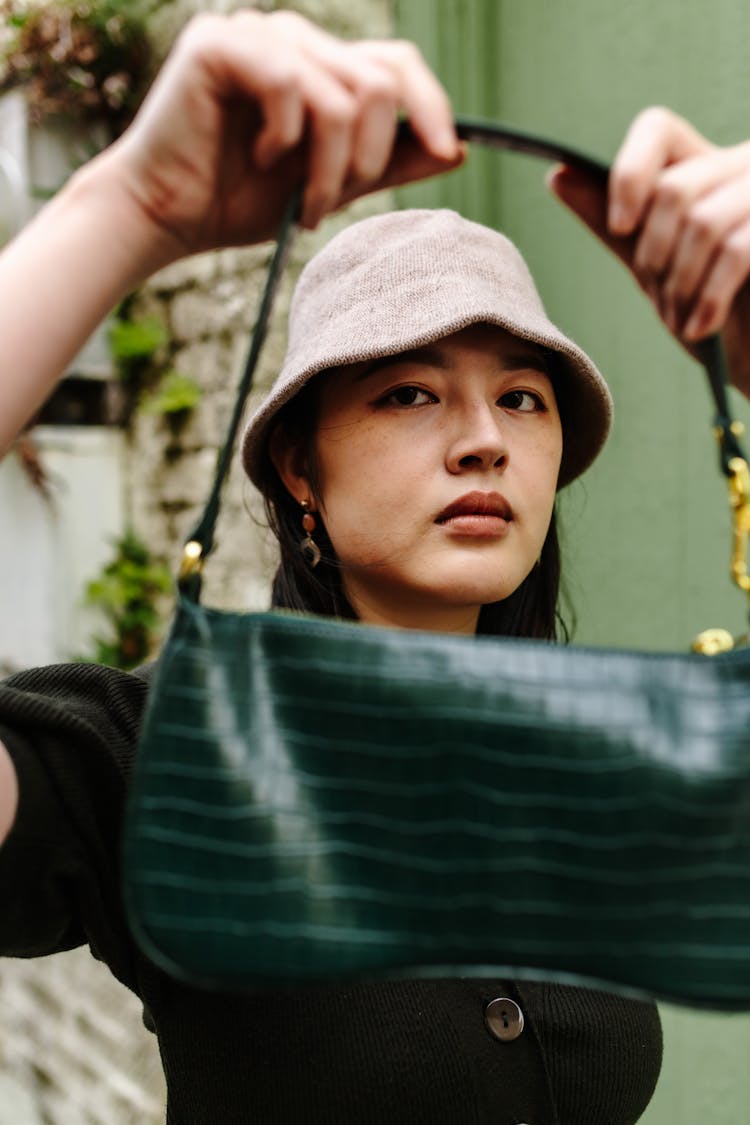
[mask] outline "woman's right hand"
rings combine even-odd
[[[82,168],[0,255],[0,331],[6,359],[0,362],[0,457],[34,413],[99,322],[116,303],[161,267],[194,252],[273,239],[294,188],[304,183],[303,223],[311,228],[326,214],[360,195],[448,170],[462,163],[463,149],[455,137],[448,98],[414,46],[397,41],[345,42],[333,37],[296,14],[244,11],[228,16],[204,15],[191,22],[180,37],[134,122],[119,140]],[[399,113],[407,115],[412,127],[410,139],[395,140]]]
[[[129,131],[105,156],[136,207],[166,236],[167,250],[176,257],[221,246],[253,243],[274,237],[284,207],[295,185],[305,181],[302,223],[311,228],[327,213],[363,193],[445,171],[461,163],[463,152],[454,132],[449,99],[413,45],[397,41],[342,42],[296,14],[242,11],[229,16],[205,15],[195,19],[184,30]],[[394,144],[399,111],[407,114],[417,141]]]

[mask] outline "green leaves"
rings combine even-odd
[[[155,392],[143,398],[140,404],[140,409],[143,413],[153,415],[174,415],[191,410],[199,403],[202,393],[200,386],[188,376],[173,370],[165,374]]]
[[[172,580],[169,570],[162,564],[154,562],[147,547],[131,529],[115,542],[115,554],[111,562],[86,587],[85,604],[100,609],[110,625],[110,633],[106,636],[96,635],[92,638],[95,648],[93,653],[80,659],[129,670],[146,661],[150,656],[160,619],[156,603],[160,597],[171,590]]]
[[[155,317],[139,320],[115,319],[108,335],[112,354],[122,373],[127,374],[123,369],[132,361],[150,359],[156,351],[167,343],[169,338],[165,326]]]
[[[131,384],[136,390],[153,381],[153,375],[149,376],[148,370],[158,352],[169,344],[169,334],[163,323],[156,316],[135,320],[127,319],[127,306],[112,324],[109,335],[110,348],[121,379]],[[173,369],[169,369],[160,376],[158,384],[141,394],[138,405],[140,410],[146,415],[181,415],[197,406],[202,396],[202,389],[190,376]]]

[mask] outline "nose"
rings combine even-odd
[[[451,435],[446,455],[446,464],[448,471],[455,474],[471,470],[504,469],[507,463],[508,451],[500,412],[495,405],[483,401],[475,404],[456,415],[454,429]]]

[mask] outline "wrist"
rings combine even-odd
[[[109,311],[152,273],[179,255],[179,247],[139,207],[123,180],[115,154],[108,150],[74,175],[65,186],[0,253],[0,335],[7,360],[0,375],[0,456],[37,410],[68,365]]]
[[[92,234],[99,234],[106,239],[113,283],[120,286],[122,296],[144,281],[152,274],[185,254],[185,248],[140,203],[137,192],[131,187],[122,142],[118,141],[85,165],[74,174],[56,199],[60,208],[85,215]]]

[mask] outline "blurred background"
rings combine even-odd
[[[265,247],[201,256],[163,271],[118,309],[73,365],[50,404],[0,467],[0,664],[5,670],[80,656],[129,666],[155,652],[170,610],[170,575],[203,500],[244,354],[269,251]],[[273,377],[282,353],[284,318],[294,277],[308,256],[350,218],[395,206],[449,206],[506,232],[521,246],[552,318],[591,354],[609,381],[616,401],[616,432],[594,469],[559,497],[568,592],[577,643],[682,650],[707,625],[745,631],[747,606],[728,580],[730,526],[725,484],[717,471],[709,398],[700,369],[675,345],[624,270],[547,194],[543,166],[529,158],[478,152],[452,177],[366,200],[298,240],[264,356],[261,386]],[[348,37],[395,35],[416,40],[445,83],[459,112],[495,117],[611,158],[635,112],[650,104],[669,104],[719,144],[747,137],[750,14],[741,0],[632,0],[627,4],[543,0],[310,0],[288,5]],[[68,174],[122,129],[178,28],[195,11],[240,8],[233,2],[106,0],[46,3],[3,0],[0,57],[0,240],[7,240]],[[153,1042],[138,1026],[138,1005],[83,951],[28,965],[0,962],[0,1125],[163,1121],[162,1083]],[[645,1125],[734,1125],[748,1119],[750,1017],[693,1013],[664,1005],[666,1065]],[[206,601],[232,608],[264,607],[273,557],[251,489],[236,475],[230,484],[215,557],[207,570]],[[70,39],[71,9],[88,26]]]

